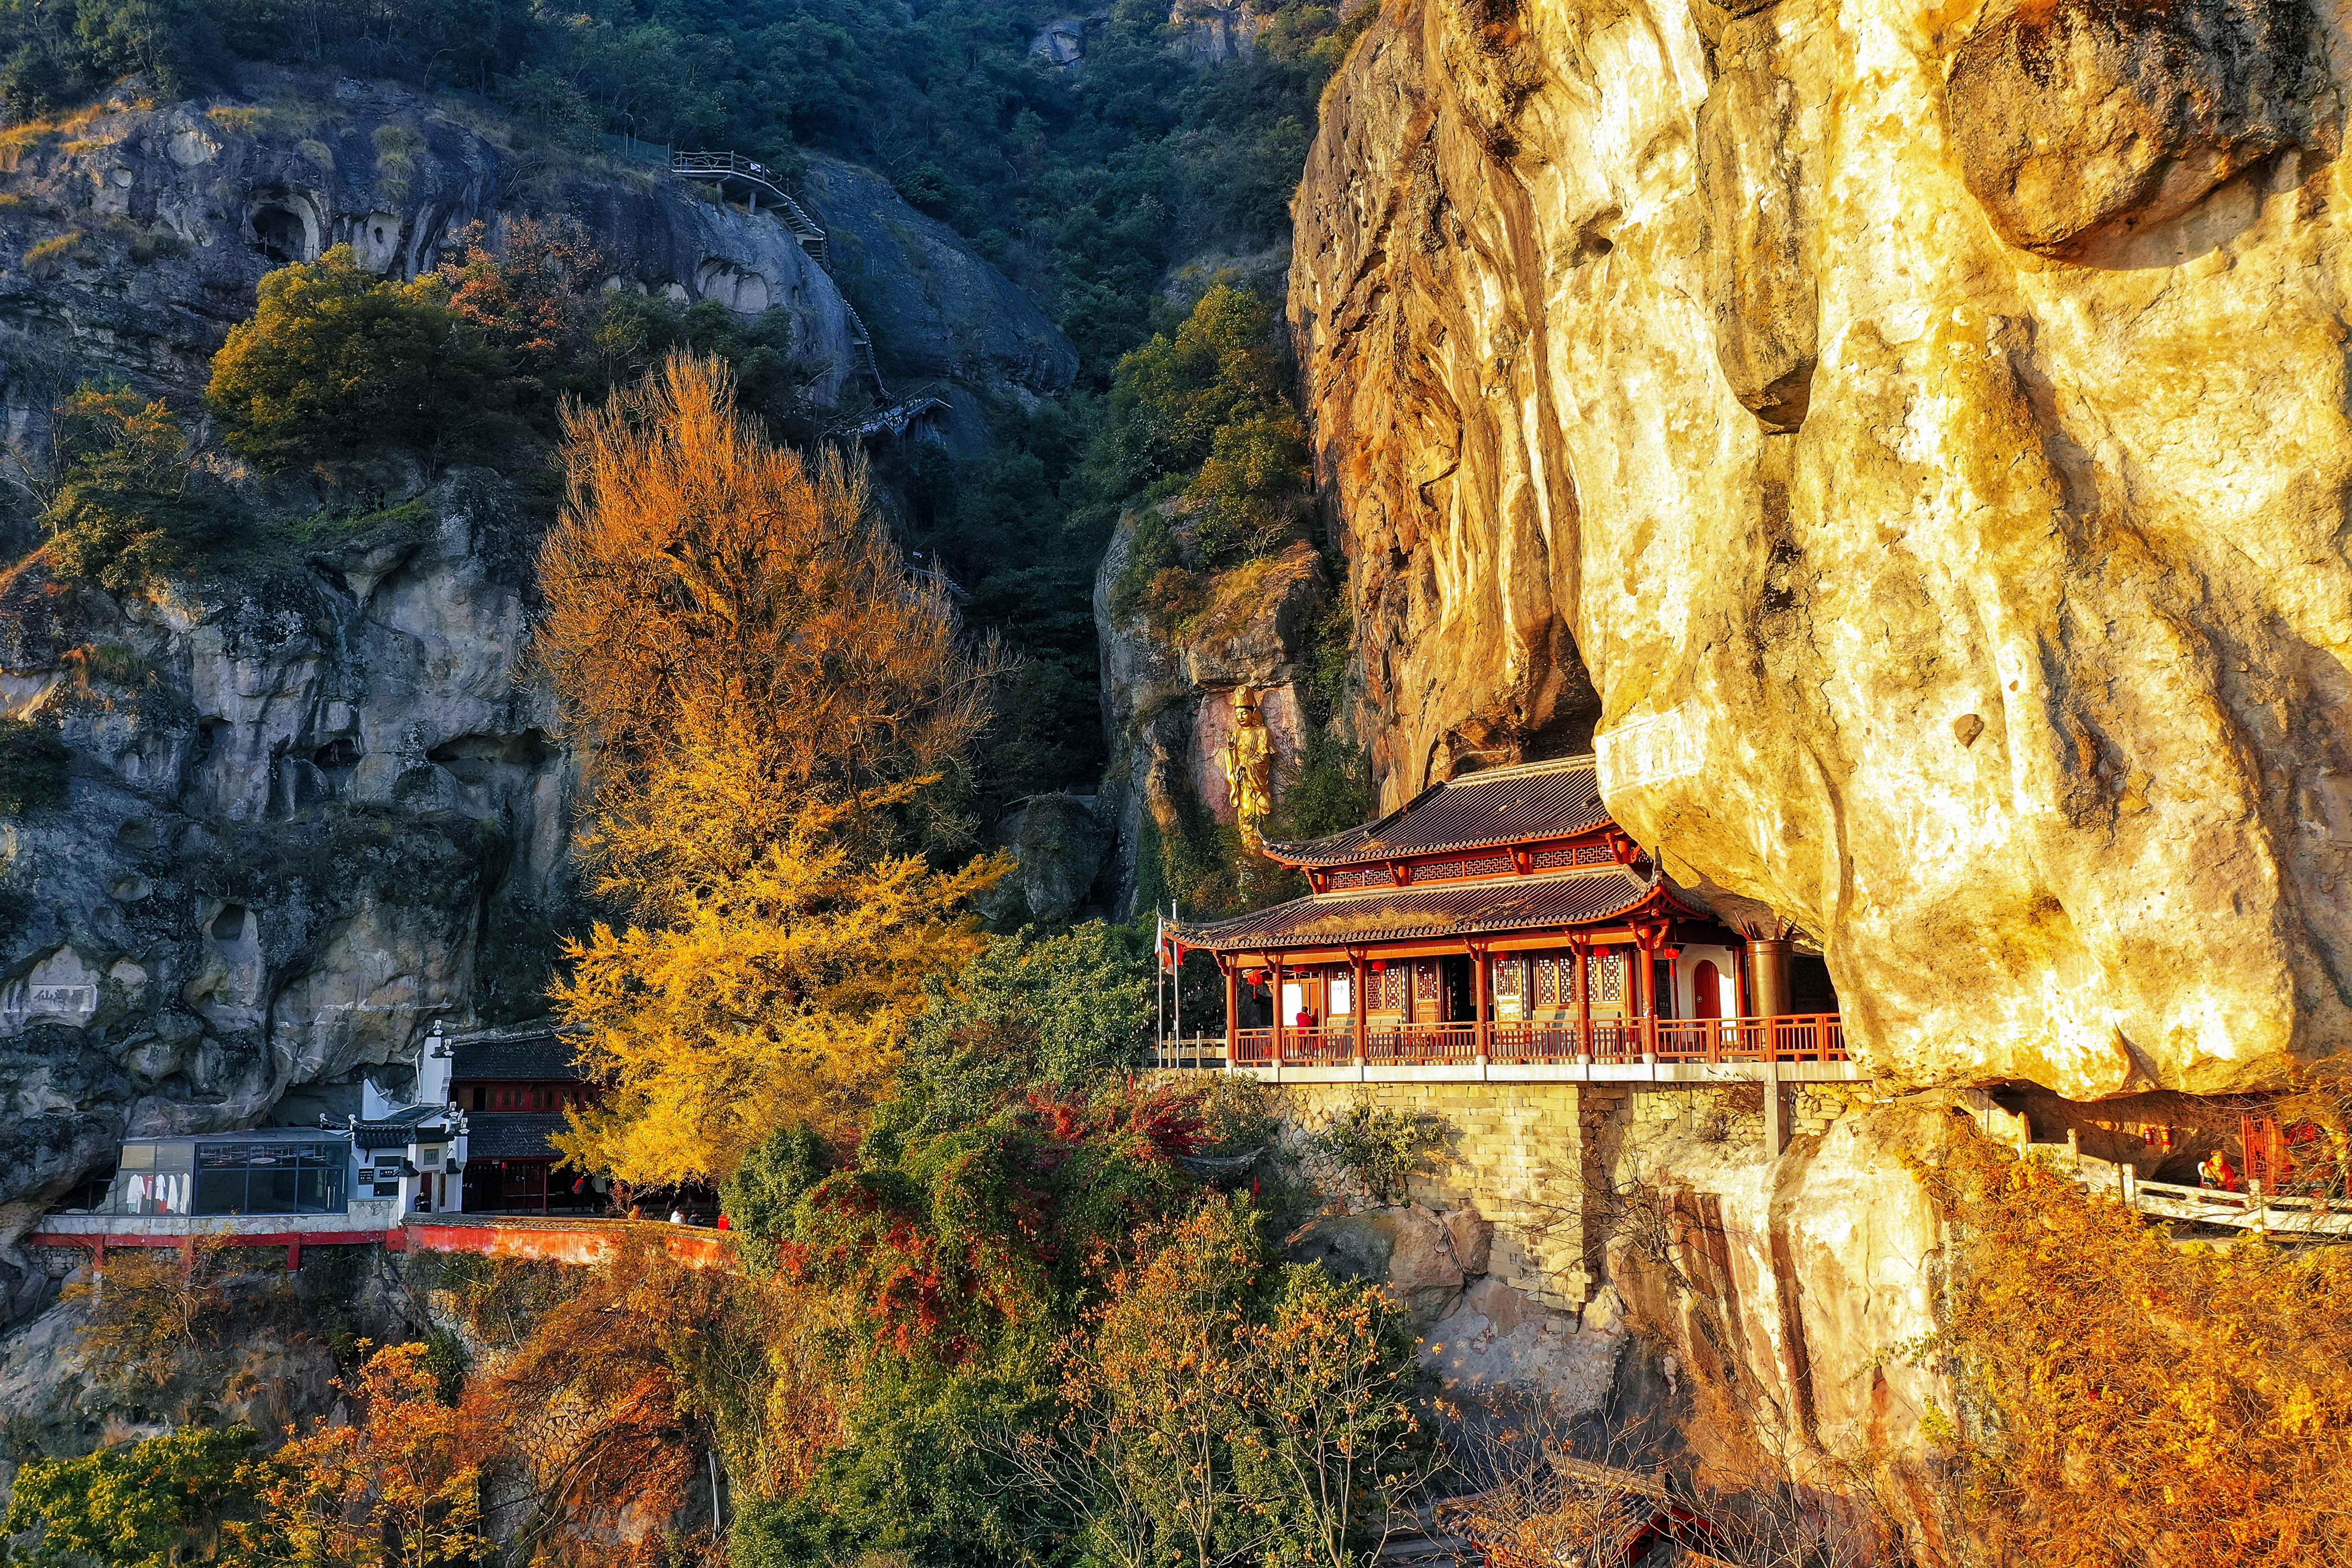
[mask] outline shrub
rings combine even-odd
[[[9,1506],[0,1521],[0,1537],[40,1529],[40,1541],[28,1556],[5,1559],[32,1565],[92,1562],[112,1568],[157,1568],[202,1560],[238,1565],[257,1561],[235,1548],[215,1555],[222,1519],[249,1512],[261,1475],[254,1461],[258,1436],[247,1427],[221,1430],[189,1427],[130,1445],[107,1447],[76,1459],[31,1459],[15,1475]]]
[[[1115,1275],[1090,1338],[1066,1346],[1063,1394],[1072,1414],[1060,1431],[1013,1446],[1032,1482],[1066,1500],[1096,1542],[1125,1546],[1104,1556],[1131,1562],[1348,1563],[1370,1561],[1411,1513],[1433,1457],[1414,1406],[1418,1373],[1409,1332],[1376,1289],[1333,1280],[1318,1267],[1277,1269],[1263,1241],[1257,1214],[1244,1203],[1215,1197],[1144,1239],[1142,1261]]]
[[[256,315],[233,330],[215,359],[207,399],[231,447],[266,468],[286,468],[307,458],[349,457],[382,447],[428,450],[493,407],[505,368],[498,353],[447,309],[446,285],[436,277],[404,285],[378,279],[359,266],[351,247],[339,245],[316,262],[283,267],[262,279]]]
[[[1207,290],[1172,337],[1159,335],[1120,360],[1110,398],[1112,457],[1129,486],[1195,469],[1211,456],[1219,427],[1282,407],[1283,385],[1274,305],[1257,294],[1220,283]]]
[[[1209,454],[1184,492],[1193,509],[1192,535],[1203,565],[1214,571],[1276,552],[1294,532],[1308,478],[1305,433],[1297,415],[1285,405],[1254,412],[1216,427]]]
[[[93,582],[113,593],[134,592],[154,578],[186,568],[196,556],[224,542],[236,514],[225,489],[196,463],[191,444],[165,403],[145,399],[127,388],[85,384],[55,411],[55,437],[61,466],[60,480],[42,515],[51,567],[62,579]]]
[[[1096,921],[1045,939],[1028,933],[995,940],[951,979],[928,982],[926,1012],[910,1028],[897,1100],[886,1112],[886,1124],[912,1130],[971,1124],[1036,1089],[1086,1095],[1138,1064],[1152,1024],[1150,963],[1123,931]]]
[[[32,810],[55,808],[65,805],[69,752],[54,728],[34,720],[0,718],[0,814],[20,816]]]
[[[1445,1129],[1436,1118],[1381,1106],[1367,1097],[1340,1110],[1307,1140],[1308,1159],[1358,1184],[1375,1203],[1395,1203],[1407,1197],[1410,1178],[1423,1170],[1432,1152],[1442,1144]]]
[[[1952,1229],[1943,1332],[1918,1352],[1940,1366],[1961,1397],[1958,1412],[1930,1414],[1961,1483],[1958,1505],[1973,1531],[2001,1541],[2007,1561],[2037,1568],[2116,1568],[2142,1563],[2304,1565],[2352,1562],[2352,1521],[2337,1501],[2352,1474],[2352,1385],[2342,1367],[2352,1335],[2352,1254],[2328,1246],[2291,1252],[2249,1237],[2226,1248],[2175,1240],[2105,1194],[2089,1194],[2069,1175],[2014,1156],[1964,1130],[1943,1165],[1915,1164]]]

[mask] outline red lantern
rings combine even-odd
[[[1370,961],[1369,967],[1370,973],[1376,974],[1384,973],[1387,967],[1386,960],[1375,959]]]
[[[1670,961],[1680,958],[1683,950],[1677,946],[1667,946],[1660,950],[1660,955]]]

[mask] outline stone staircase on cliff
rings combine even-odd
[[[765,211],[782,224],[807,255],[830,275],[828,235],[782,184],[780,176],[758,162],[733,152],[687,152],[626,136],[606,136],[609,150],[623,159],[661,166],[673,177],[711,186],[722,202],[740,199],[753,215]],[[891,398],[878,367],[872,335],[844,291],[842,302],[851,331],[851,343],[873,383],[878,399],[887,405]]]

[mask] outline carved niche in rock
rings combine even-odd
[[[2015,0],[1995,5],[1958,47],[1947,79],[1946,123],[1966,183],[2001,237],[2021,247],[2053,258],[2075,258],[2102,237],[2147,228],[2188,211],[2221,183],[2285,149],[2310,143],[2326,77],[2314,47],[2310,14],[2301,0],[2166,0],[2137,5],[2103,0]]]

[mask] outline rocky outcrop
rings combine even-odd
[[[1363,699],[1358,717],[1389,804],[1464,767],[1599,743],[1611,807],[1681,878],[1758,900],[1824,943],[1855,1046],[1890,1082],[2032,1080],[2079,1099],[2158,1086],[2205,1092],[2273,1083],[2352,1031],[2352,579],[2344,547],[2352,434],[2343,398],[2336,23],[2270,0],[1937,11],[1682,0],[1530,5],[1392,0],[1335,79],[1298,199],[1290,298],[1323,489],[1345,535]]]
[[[1220,756],[1235,725],[1236,698],[1244,688],[1252,693],[1273,741],[1275,798],[1297,774],[1308,747],[1308,721],[1297,688],[1311,621],[1330,593],[1319,557],[1311,545],[1297,542],[1281,556],[1250,563],[1212,581],[1207,602],[1176,626],[1158,619],[1120,592],[1129,576],[1145,513],[1123,515],[1096,575],[1092,605],[1100,651],[1105,722],[1112,755],[1103,798],[1116,826],[1118,860],[1113,909],[1123,915],[1135,899],[1139,853],[1149,838],[1176,831],[1181,815],[1193,810],[1222,825],[1235,820]]]
[[[826,230],[832,263],[873,334],[877,354],[895,393],[903,378],[943,378],[981,391],[1014,397],[1057,395],[1077,375],[1077,351],[1030,298],[951,228],[908,205],[887,179],[867,170],[830,159],[811,158],[806,180],[809,208]]]
[[[1169,28],[1179,38],[1185,53],[1196,64],[1210,65],[1249,57],[1255,52],[1256,39],[1272,13],[1260,14],[1244,0],[1223,5],[1217,0],[1176,0],[1170,12]]]
[[[1014,868],[976,902],[990,925],[1007,931],[1030,924],[1052,927],[1071,921],[1088,902],[1109,850],[1109,834],[1097,815],[1097,799],[1057,793],[1034,796],[1021,803],[996,825],[991,837],[1013,857]]]
[[[818,371],[813,395],[830,405],[863,374],[839,291],[777,220],[724,206],[662,173],[545,150],[521,154],[496,126],[482,130],[399,88],[345,80],[324,91],[302,80],[256,72],[245,95],[140,109],[128,91],[69,128],[12,131],[0,163],[0,324],[8,328],[9,395],[17,421],[47,361],[113,370],[154,387],[200,393],[226,331],[250,313],[256,282],[268,269],[348,243],[368,268],[404,279],[436,267],[454,233],[479,219],[497,234],[513,216],[565,213],[583,222],[610,271],[606,285],[719,303],[742,314],[789,311],[793,353]]]
[[[74,1181],[106,1165],[121,1135],[226,1129],[357,1110],[361,1077],[404,1085],[432,1020],[541,1010],[550,920],[572,895],[564,860],[579,767],[555,742],[552,706],[521,669],[528,618],[515,517],[494,477],[459,473],[417,500],[232,580],[180,584],[161,597],[121,599],[52,582],[36,559],[0,582],[7,712],[57,724],[70,758],[64,804],[0,820],[0,1290],[21,1281],[5,1249]]]
[[[1611,1286],[1601,1304],[1644,1342],[1667,1386],[1643,1391],[1687,1413],[1679,1428],[1703,1461],[1752,1475],[1761,1461],[1833,1491],[1853,1491],[1868,1478],[1895,1513],[1937,1540],[1934,1489],[1909,1484],[1933,1421],[1958,1408],[1928,1349],[1941,1323],[1945,1227],[1910,1162],[1937,1160],[1953,1140],[1977,1136],[1972,1121],[1942,1095],[1865,1104],[1825,1114],[1776,1159],[1763,1144],[1760,1111],[1725,1117],[1718,1107],[1673,1092],[1643,1098],[1636,1114],[1610,1127],[1603,1244]]]

